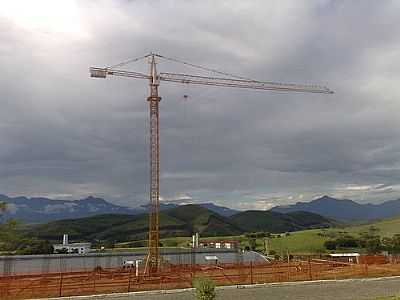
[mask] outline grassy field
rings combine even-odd
[[[289,252],[295,254],[320,253],[325,252],[323,244],[328,239],[327,235],[334,233],[345,232],[355,236],[363,232],[367,232],[372,225],[379,230],[377,233],[383,237],[390,237],[396,234],[400,234],[400,217],[391,218],[368,224],[325,229],[320,229],[300,231],[291,233],[288,236],[284,235],[282,237],[269,239],[268,244],[268,249],[276,251],[279,254]],[[257,248],[262,250],[262,241],[257,240]]]
[[[325,252],[324,243],[328,238],[317,235],[322,231],[317,229],[315,230],[309,230],[290,233],[289,235],[284,235],[280,237],[276,237],[268,240],[267,247],[269,251],[273,250],[280,255],[285,254],[288,250],[289,253],[302,254],[321,253]]]
[[[264,240],[269,251],[273,250],[278,254],[289,252],[292,253],[300,254],[319,253],[324,251],[323,243],[327,239],[317,235],[321,230],[308,230],[306,231],[302,231],[291,233],[287,237],[284,233],[280,238],[275,234],[273,238],[265,239],[260,238],[256,240],[257,246],[257,250],[263,252],[265,248]],[[174,237],[170,238],[165,238],[160,240],[164,248],[177,247],[187,248],[190,247],[191,237]],[[200,238],[204,241],[211,240],[238,240],[243,248],[249,245],[247,236],[242,235],[237,236],[232,236],[210,237]],[[136,248],[129,247],[130,242],[120,243],[115,245],[116,248],[112,251],[141,251],[144,249],[135,247]]]
[[[288,252],[291,254],[306,254],[325,253],[324,242],[329,239],[329,235],[336,234],[343,232],[356,236],[360,233],[368,231],[372,225],[379,230],[378,235],[390,237],[396,234],[400,234],[400,217],[396,217],[379,221],[373,223],[360,225],[321,229],[316,229],[293,232],[289,233],[277,234],[272,235],[272,238],[258,238],[256,241],[256,250],[264,252],[265,248],[269,251],[273,250],[279,255],[284,256]],[[191,237],[171,237],[162,239],[161,240],[163,247],[190,247]],[[201,240],[239,240],[242,248],[249,246],[248,239],[245,235],[239,235],[235,236],[201,237]],[[115,247],[126,247],[128,243],[118,243]]]
[[[398,216],[396,217],[382,220],[372,223],[363,225],[353,226],[344,227],[342,230],[346,231],[350,233],[355,233],[366,232],[371,226],[372,225],[377,228],[379,229],[379,234],[383,237],[390,237],[394,235],[395,234],[400,234],[400,217]]]

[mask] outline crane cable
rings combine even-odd
[[[259,81],[245,77],[236,75],[229,73],[223,72],[215,69],[209,68],[202,66],[194,64],[180,60],[174,58],[166,57],[162,55],[158,54],[153,54],[156,56],[163,59],[174,62],[189,66],[195,68],[200,69],[204,71],[212,72],[218,74],[235,78],[250,81],[257,82]]]
[[[118,67],[119,67],[135,62],[146,58],[150,56],[152,54],[148,54],[140,57],[129,59],[120,63],[118,63],[118,64],[107,67],[107,69],[112,69]]]
[[[191,63],[174,58],[168,57],[155,53],[150,53],[143,56],[127,60],[112,66],[106,68],[111,69],[129,64],[146,58],[153,55],[160,58],[177,63],[178,63],[205,71],[215,73],[221,75],[227,76],[238,79],[260,84],[268,84],[280,86],[289,86],[303,88],[307,87],[308,88],[318,88],[328,90],[327,86],[315,85],[307,85],[299,84],[285,83],[265,81],[260,81],[256,80],[246,77],[240,76],[233,74],[202,66]]]
[[[157,54],[153,54],[156,56],[163,59],[174,62],[189,66],[195,68],[200,69],[204,71],[212,72],[217,74],[227,76],[238,79],[249,81],[254,83],[263,84],[268,84],[282,86],[290,86],[304,88],[302,87],[317,88],[328,90],[329,89],[325,86],[319,85],[308,85],[289,83],[284,83],[268,81],[260,81],[246,77],[241,76],[225,72],[220,71],[215,69],[209,68],[202,66],[194,64],[177,59],[163,56],[164,55]]]

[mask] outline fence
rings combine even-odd
[[[0,276],[34,274],[86,271],[92,271],[95,267],[100,267],[104,269],[109,269],[121,267],[124,261],[131,260],[144,260],[146,256],[145,252],[118,252],[114,253],[91,253],[83,255],[76,254],[62,255],[28,255],[6,256],[0,256]],[[217,249],[162,249],[162,259],[170,263],[178,265],[187,264],[206,264],[205,256],[217,256],[220,263],[225,263],[256,262],[265,261],[264,257],[258,253],[254,252],[247,252],[243,253],[235,250]]]
[[[232,285],[305,280],[351,278],[369,276],[396,275],[400,274],[400,265],[396,264],[374,265],[359,265],[311,259],[307,261],[294,261],[287,263],[250,263],[207,265],[184,264],[180,265],[167,265],[161,273],[151,277],[136,276],[134,268],[128,269],[115,268],[111,269],[96,268],[91,271],[50,273],[44,274],[16,275],[0,277],[0,299],[20,299],[80,295],[162,289],[186,288],[192,286],[193,277],[209,277],[218,285]]]

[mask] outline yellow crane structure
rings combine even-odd
[[[267,82],[254,80],[208,68],[158,54],[154,53],[150,53],[142,57],[131,59],[116,65],[102,68],[96,67],[90,67],[90,73],[91,77],[98,78],[105,78],[111,75],[131,78],[134,79],[144,79],[149,81],[150,92],[147,100],[149,104],[150,118],[150,187],[148,253],[146,260],[144,273],[149,276],[157,274],[160,269],[159,236],[159,204],[160,192],[159,188],[160,174],[159,122],[159,103],[161,99],[158,92],[158,88],[161,82],[169,82],[209,86],[239,88],[288,92],[298,92],[332,94],[333,93],[330,89],[324,86],[292,84],[275,82]],[[158,73],[156,68],[157,60],[167,60],[217,74],[215,77],[211,77],[177,73]],[[142,59],[147,59],[150,66],[148,74],[138,72],[122,70],[117,68]]]

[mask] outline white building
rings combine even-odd
[[[358,253],[334,253],[329,255],[333,260],[337,261],[353,263],[359,264],[359,260],[360,254]]]
[[[53,245],[54,251],[54,253],[62,253],[66,252],[67,253],[71,253],[84,254],[89,252],[91,248],[91,243],[69,243],[67,234],[63,234],[63,243],[61,244],[55,244]]]
[[[205,248],[230,249],[238,249],[240,244],[239,241],[233,240],[207,240],[203,241],[200,241],[199,246],[200,247]]]

